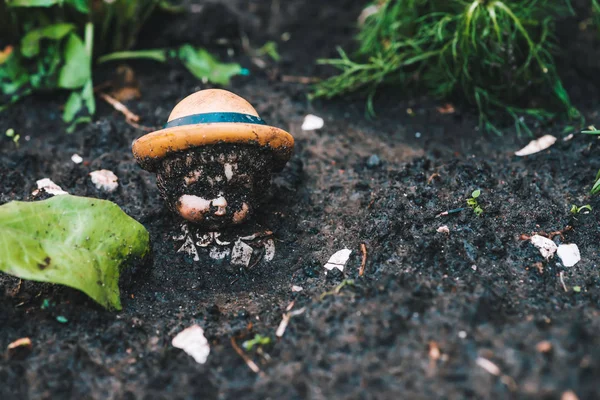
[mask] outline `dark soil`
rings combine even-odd
[[[0,276],[0,349],[25,336],[33,342],[30,352],[8,353],[0,361],[0,398],[145,399],[251,398],[262,399],[532,398],[559,399],[570,390],[581,399],[600,398],[600,301],[598,199],[587,194],[600,163],[598,140],[582,134],[563,142],[565,123],[536,127],[535,135],[552,134],[560,138],[551,149],[521,159],[512,154],[531,140],[508,133],[500,139],[476,130],[477,118],[467,113],[439,114],[440,103],[427,98],[407,98],[394,90],[383,91],[377,103],[378,119],[365,119],[363,102],[350,99],[308,103],[307,85],[282,81],[283,75],[312,76],[325,73],[314,66],[315,58],[333,55],[337,44],[348,44],[363,2],[346,0],[311,2],[297,0],[276,2],[225,2],[226,7],[212,4],[165,29],[155,45],[188,40],[212,46],[223,36],[238,50],[240,31],[258,48],[269,38],[280,41],[281,62],[260,70],[241,50],[233,58],[252,69],[249,77],[236,78],[229,89],[250,100],[265,121],[291,131],[297,144],[293,158],[274,180],[272,199],[236,235],[272,230],[276,245],[275,259],[240,269],[212,259],[201,249],[199,262],[178,251],[181,225],[160,199],[154,175],[139,168],[130,151],[132,141],[145,133],[126,124],[122,115],[102,102],[95,122],[67,135],[59,113],[66,96],[53,93],[29,98],[0,115],[0,133],[11,127],[22,136],[17,148],[10,139],[0,136],[0,203],[29,198],[37,179],[48,177],[72,194],[110,199],[149,229],[153,243],[153,259],[129,273],[121,286],[123,312],[108,312],[75,290]],[[133,63],[143,99],[126,103],[149,126],[161,126],[178,100],[204,87],[178,65]],[[597,75],[588,79],[576,60],[598,58],[570,56],[563,66],[569,91],[590,122],[595,122],[598,94]],[[554,241],[578,244],[583,259],[574,267],[564,268],[557,257],[547,261],[520,235],[563,230],[572,226]],[[212,349],[204,366],[170,344],[175,334],[196,323],[203,327]],[[250,370],[231,345],[231,337],[240,345],[258,333],[272,338],[271,344],[246,352],[264,372],[264,377]],[[101,193],[91,183],[87,173],[105,167],[119,176],[120,188],[112,194]],[[330,256],[345,246],[354,251],[343,273],[322,268]],[[464,207],[473,189],[482,189],[480,218],[469,209],[436,218],[443,211]],[[299,127],[308,112],[325,118],[324,129],[304,133]],[[293,316],[281,340],[274,334],[289,303],[303,314]],[[593,213],[571,215],[571,205],[591,204]],[[364,276],[358,277],[364,242],[368,253]],[[222,32],[208,22],[221,18],[227,28]],[[107,65],[97,73],[108,77],[115,66]],[[76,152],[85,162],[77,166],[69,159]],[[45,298],[50,300],[50,308],[40,308]],[[66,316],[68,323],[58,323],[56,316]],[[303,292],[292,292],[292,285],[302,286]],[[446,224],[450,234],[436,231]],[[279,39],[289,31],[289,42]]]

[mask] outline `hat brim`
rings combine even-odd
[[[158,161],[173,153],[197,147],[224,143],[257,145],[269,148],[273,152],[275,165],[274,170],[281,170],[285,165],[291,156],[294,145],[294,139],[289,133],[279,128],[265,125],[238,123],[207,123],[172,127],[160,130],[142,136],[133,143],[132,150],[134,157],[143,168],[152,171],[156,170]]]

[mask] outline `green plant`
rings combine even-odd
[[[259,334],[255,334],[254,338],[250,340],[246,341],[243,342],[242,346],[248,351],[252,350],[255,346],[262,346],[267,345],[271,343],[271,338],[267,336],[264,336]]]
[[[99,63],[118,60],[145,59],[161,62],[165,62],[169,59],[177,59],[197,78],[205,82],[209,82],[221,85],[227,85],[232,77],[238,75],[246,75],[250,72],[236,63],[221,63],[212,55],[207,51],[203,49],[198,49],[188,44],[184,44],[176,50],[158,49],[117,52],[105,55],[98,59]]]
[[[105,1],[71,0],[0,0],[0,31],[9,44],[0,53],[0,105],[0,111],[33,92],[60,89],[71,91],[63,111],[63,120],[71,125],[66,131],[71,132],[76,124],[90,121],[96,110],[92,72],[93,61],[99,56],[112,52],[113,59],[123,59],[135,42],[143,24],[157,8],[173,12],[178,11],[165,0],[123,0]],[[232,75],[248,73],[237,64],[221,64],[205,50],[197,49],[185,44],[173,53],[197,78],[225,85]],[[135,51],[135,58],[153,58],[163,62],[168,58],[166,50]]]
[[[373,97],[377,88],[383,84],[397,84],[406,89],[419,88],[443,99],[459,99],[477,108],[481,126],[500,135],[496,121],[505,116],[512,118],[517,132],[530,132],[526,119],[545,120],[561,114],[580,119],[580,113],[573,107],[556,71],[553,54],[556,49],[553,36],[556,17],[572,11],[568,0],[469,0],[381,0],[376,2],[377,12],[367,18],[358,36],[359,48],[356,56],[350,57],[340,48],[340,59],[319,60],[320,64],[330,65],[340,70],[340,74],[318,84],[313,96],[331,97],[354,91],[367,92],[367,110],[374,115]],[[551,97],[543,109],[523,99],[539,100],[545,97]],[[539,99],[531,99],[532,90],[540,94]]]
[[[593,211],[592,210],[592,208],[589,204],[578,207],[578,206],[573,204],[570,210],[571,213],[574,214],[578,214],[583,211],[586,210],[589,212]]]
[[[115,204],[110,201],[66,195],[59,195],[43,201],[31,202],[22,202],[14,201],[0,206],[0,271],[24,279],[66,285],[81,291],[106,308],[121,309],[118,284],[121,268],[130,260],[143,257],[149,252],[149,234],[143,226],[128,216]],[[47,308],[49,303],[43,302],[42,307]]]
[[[10,128],[6,130],[5,135],[9,138],[11,138],[14,144],[18,147],[19,145],[20,135],[15,133],[14,129],[12,128]]]
[[[478,189],[474,191],[473,191],[470,198],[467,199],[467,204],[474,212],[477,216],[479,216],[483,213],[483,209],[482,208],[479,204],[477,199],[481,196],[481,191],[482,190]]]
[[[599,170],[595,178],[595,182],[590,192],[593,195],[600,193],[600,170]],[[596,135],[600,135],[600,130],[597,130],[594,126],[590,126],[588,130],[585,130],[581,132],[585,134]]]

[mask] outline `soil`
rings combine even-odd
[[[112,200],[150,231],[153,258],[127,274],[121,285],[122,312],[106,311],[76,290],[0,276],[0,348],[24,336],[32,339],[31,351],[6,352],[0,361],[0,398],[85,399],[267,399],[526,398],[547,399],[600,398],[600,301],[598,199],[587,195],[600,163],[597,138],[578,134],[563,142],[565,122],[534,127],[535,135],[552,134],[560,138],[550,149],[521,159],[513,154],[531,139],[508,133],[502,138],[481,133],[469,111],[442,114],[438,110],[443,104],[427,97],[407,96],[392,89],[379,93],[376,119],[365,118],[363,101],[354,98],[308,102],[310,87],[283,76],[323,76],[329,72],[314,65],[315,58],[335,55],[335,45],[349,45],[363,1],[339,0],[315,3],[297,0],[283,2],[210,2],[175,24],[161,24],[161,34],[141,41],[146,48],[187,41],[227,54],[217,41],[237,50],[232,58],[251,69],[251,75],[234,79],[229,89],[251,101],[264,121],[292,132],[297,143],[293,158],[273,182],[273,194],[248,224],[229,234],[239,236],[271,231],[276,250],[273,261],[259,260],[247,268],[232,268],[226,260],[215,260],[201,247],[198,262],[180,249],[181,223],[160,199],[155,176],[137,166],[131,153],[131,142],[146,132],[126,124],[122,115],[102,102],[94,122],[66,135],[60,109],[67,95],[52,93],[32,96],[0,115],[0,133],[11,127],[21,136],[18,148],[9,138],[0,137],[0,203],[29,199],[37,180],[47,176],[71,194]],[[174,104],[189,94],[205,87],[177,64],[132,63],[143,97],[126,103],[145,126],[162,126]],[[589,74],[589,61],[598,59],[589,31],[565,32],[579,21],[567,20],[559,37],[578,43],[561,62],[568,90],[591,124],[597,119],[598,74]],[[522,235],[557,232],[556,243],[577,243],[583,259],[573,267],[564,267],[557,257],[547,260]],[[196,323],[202,327],[211,346],[205,365],[170,345],[175,334]],[[280,63],[261,58],[266,68],[259,68],[238,44],[242,35],[257,49],[269,39],[279,41]],[[87,174],[103,167],[119,176],[119,189],[110,195],[95,189]],[[262,371],[255,374],[233,348],[257,334],[270,337],[272,343],[245,352]],[[330,256],[344,247],[353,250],[344,271],[323,269]],[[308,112],[324,118],[325,126],[317,131],[301,131],[302,119]],[[274,335],[288,307],[297,310],[281,338]],[[474,189],[481,189],[479,218],[465,203]],[[571,214],[572,204],[593,206],[590,214]],[[98,82],[112,74],[115,64],[97,70]],[[84,157],[81,165],[70,161],[74,152]],[[463,211],[440,216],[441,212],[465,207]],[[364,275],[358,275],[365,258]]]

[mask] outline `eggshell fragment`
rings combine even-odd
[[[324,266],[325,269],[330,270],[336,268],[343,272],[345,266],[348,260],[352,250],[346,248],[339,251],[333,254],[328,261]]]
[[[89,174],[91,178],[92,183],[96,186],[97,189],[102,190],[109,193],[114,192],[118,187],[118,177],[110,170],[103,169],[101,170],[94,171]]]
[[[571,267],[578,263],[581,259],[580,252],[576,244],[562,244],[558,246],[557,253],[558,257],[561,259],[562,263],[565,267]]]
[[[535,140],[532,140],[529,144],[520,150],[514,153],[517,156],[524,156],[534,154],[544,150],[552,146],[556,142],[557,138],[551,135],[545,135]]]
[[[210,351],[210,347],[208,342],[204,335],[204,330],[198,325],[192,325],[182,331],[173,338],[172,342],[172,346],[183,350],[189,355],[192,356],[197,363],[204,364],[207,360]]]

